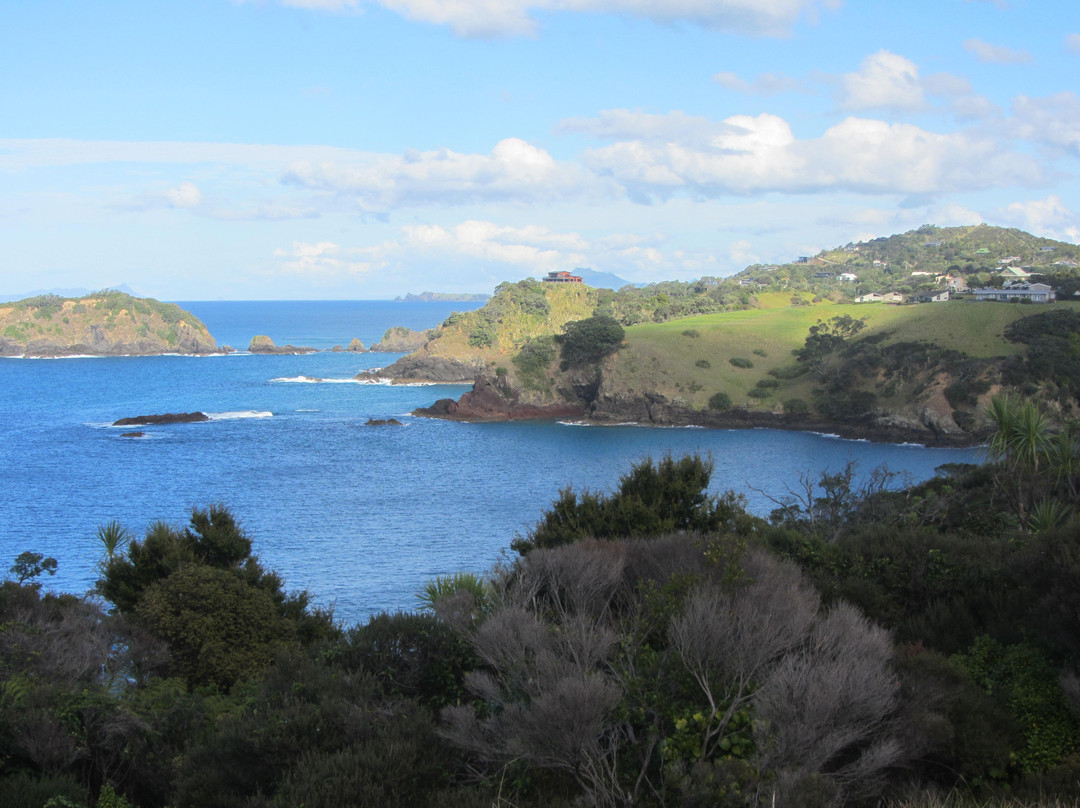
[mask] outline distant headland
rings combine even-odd
[[[48,294],[0,304],[0,356],[56,357],[65,356],[104,356],[172,354],[201,355],[221,352],[214,338],[198,318],[175,304],[162,302],[149,298],[138,298],[119,291],[107,290],[73,298]]]
[[[426,291],[419,294],[409,293],[404,296],[399,296],[394,299],[394,302],[480,302],[490,299],[490,295],[486,294],[454,293],[443,293]]]

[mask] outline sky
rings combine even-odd
[[[1080,240],[1080,6],[1072,0],[448,0],[0,0],[0,295],[71,286],[92,289],[121,284],[163,300],[380,299],[421,291],[490,293],[499,282],[585,266],[638,282],[730,275],[751,264],[784,262],[824,249],[929,225],[1006,225],[1075,244]]]

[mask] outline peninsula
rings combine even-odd
[[[752,267],[729,279],[709,278],[611,290],[531,280],[502,284],[483,309],[450,315],[418,349],[384,369],[360,376],[404,382],[473,383],[473,390],[455,400],[440,400],[417,414],[464,420],[568,417],[603,423],[784,428],[833,432],[844,436],[939,445],[972,445],[985,439],[985,403],[998,392],[1034,394],[1066,416],[1076,412],[1080,390],[1080,361],[1069,348],[1080,336],[1078,247],[1000,228],[930,228],[842,248],[784,266]],[[1057,302],[1027,305],[993,302],[980,290],[1038,290],[1040,283],[1055,291]]]
[[[0,356],[52,357],[82,355],[95,356],[154,355],[170,353],[195,355],[218,353],[220,349],[200,319],[176,305],[147,298],[137,298],[118,291],[103,291],[76,298],[45,295],[0,305]]]

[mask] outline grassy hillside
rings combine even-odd
[[[629,392],[655,391],[681,400],[695,409],[703,409],[714,392],[726,392],[736,406],[771,410],[787,397],[809,399],[817,380],[808,375],[780,381],[768,397],[756,398],[747,395],[773,371],[781,372],[796,365],[793,352],[803,346],[810,327],[818,321],[845,315],[867,322],[859,338],[880,338],[880,346],[906,342],[929,342],[982,359],[1014,355],[1024,348],[1003,338],[1004,328],[1016,319],[1062,307],[1080,311],[1080,303],[1059,303],[1048,306],[1021,306],[958,300],[945,303],[897,306],[878,304],[838,304],[828,301],[815,304],[782,307],[776,304],[789,299],[789,295],[762,295],[761,308],[630,327],[626,331],[626,342],[611,370],[618,387]]]

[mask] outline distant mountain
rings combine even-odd
[[[582,277],[584,283],[595,288],[603,288],[617,290],[628,285],[636,285],[612,273],[596,271],[589,268],[578,267],[573,270],[573,274]]]
[[[490,295],[486,294],[452,293],[442,293],[426,291],[420,294],[409,293],[402,297],[395,297],[394,302],[430,302],[434,301],[453,302],[482,302],[489,299]]]
[[[115,286],[105,287],[105,289],[90,289],[81,287],[40,289],[13,295],[0,295],[0,302],[10,302],[46,295],[52,295],[67,298],[79,298],[91,294],[96,291],[117,291],[135,297],[141,297],[138,293],[125,284]]]

